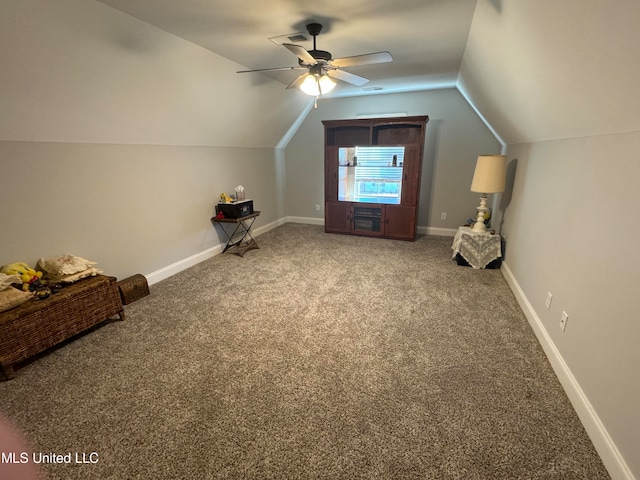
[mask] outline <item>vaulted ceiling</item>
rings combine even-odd
[[[286,35],[299,32],[306,34],[305,25],[311,21],[319,22],[325,27],[317,39],[317,47],[339,57],[389,50],[393,57],[392,63],[350,67],[344,70],[370,79],[368,83],[359,87],[340,82],[331,96],[362,95],[450,87],[457,87],[507,144],[640,130],[640,97],[635,91],[640,68],[635,58],[640,39],[640,3],[635,0],[564,0],[560,2],[541,2],[533,0],[354,0],[347,2],[339,0],[267,0],[248,3],[234,0],[99,0],[103,3],[214,52],[250,69],[296,66],[297,58],[280,44]],[[286,70],[268,73],[245,73],[241,75],[267,76],[286,87],[300,72]],[[313,48],[312,40],[294,42],[308,49]]]
[[[640,96],[637,85],[640,72],[638,49],[640,42],[640,3],[636,0],[564,0],[560,1],[514,0],[478,0],[458,80],[458,87],[470,97],[475,105],[507,143],[520,143],[636,131],[640,131]]]
[[[219,54],[251,69],[297,66],[297,58],[285,48],[276,44],[271,38],[299,32],[308,36],[308,41],[296,41],[274,38],[276,42],[296,43],[308,49],[313,48],[313,42],[305,27],[308,22],[318,22],[324,26],[317,40],[318,49],[330,51],[335,58],[388,50],[394,58],[392,63],[348,68],[350,72],[367,78],[371,81],[362,87],[354,87],[341,82],[333,95],[350,95],[366,93],[372,88],[382,88],[384,92],[421,89],[426,87],[455,85],[475,7],[476,0],[396,0],[392,1],[370,0],[320,0],[312,2],[299,0],[269,0],[251,3],[234,0],[184,0],[178,1],[138,0],[100,0],[104,3]],[[287,85],[299,74],[294,71],[267,73],[270,77]]]

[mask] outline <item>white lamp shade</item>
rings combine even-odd
[[[304,79],[301,85],[300,84],[300,89],[305,93],[312,96],[317,96],[328,93],[335,87],[336,83],[331,78],[326,75],[322,75],[318,77],[309,73]]]
[[[470,190],[474,192],[483,193],[492,193],[503,192],[505,188],[506,177],[507,157],[503,155],[482,155],[478,156],[473,178]]]

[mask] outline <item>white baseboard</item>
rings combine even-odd
[[[287,216],[289,217],[286,217],[286,222],[295,223],[309,224],[318,225],[324,225],[324,218],[306,217]]]
[[[287,217],[284,217],[265,225],[258,227],[254,230],[251,231],[254,232],[254,236],[258,236],[286,223],[288,222]]]
[[[219,244],[215,246],[186,258],[178,261],[146,275],[145,276],[149,285],[152,285],[165,279],[214,256],[222,252],[222,245]]]
[[[222,252],[224,245],[219,244],[215,246],[176,262],[146,275],[148,284],[151,285],[167,278],[210,258]],[[286,218],[283,218],[257,228],[251,231],[252,236],[257,237],[287,222]]]
[[[563,358],[534,309],[516,280],[507,263],[503,262],[501,266],[502,273],[510,287],[539,341],[559,380],[610,475],[613,480],[635,480],[635,476],[629,468],[589,400]]]
[[[195,265],[212,257],[221,253],[224,247],[222,243],[178,261],[146,275],[147,280],[149,285],[152,285]],[[324,225],[324,218],[309,217],[287,216],[265,225],[252,230],[252,235],[257,237],[285,223],[297,223],[319,225]],[[418,233],[423,234],[454,237],[457,230],[453,229],[432,227],[418,227]]]
[[[417,229],[418,233],[428,235],[441,236],[454,237],[457,231],[457,229],[433,227],[429,227],[419,226]]]
[[[427,235],[445,236],[450,237],[454,237],[458,229],[446,228],[430,227],[418,226],[417,229],[418,234]],[[306,217],[300,217],[290,216],[286,218],[286,222],[307,224],[320,225],[324,225],[324,218]]]

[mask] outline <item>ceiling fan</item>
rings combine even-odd
[[[315,97],[329,92],[336,85],[334,78],[357,86],[365,85],[369,80],[341,69],[345,67],[391,62],[393,59],[390,53],[386,51],[333,59],[330,52],[316,49],[316,38],[322,30],[322,25],[318,23],[309,23],[306,27],[308,32],[313,38],[313,49],[308,51],[300,45],[285,43],[281,44],[298,57],[298,66],[260,69],[237,71],[241,73],[292,70],[307,70],[290,83],[286,88],[299,88],[304,92]]]

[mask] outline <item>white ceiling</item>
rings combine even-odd
[[[312,2],[303,0],[268,0],[249,2],[229,0],[99,0],[105,4],[223,56],[250,69],[297,66],[297,58],[285,48],[272,42],[269,38],[297,32],[307,33],[305,25],[311,21],[321,23],[324,29],[317,38],[317,48],[331,52],[334,58],[389,50],[395,60],[391,63],[344,68],[349,72],[368,78],[369,82],[362,87],[357,87],[341,82],[333,92],[334,96],[366,94],[374,88],[379,92],[394,92],[455,86],[477,0],[317,0]],[[301,72],[285,71],[267,74],[285,87]],[[308,49],[312,49],[312,41],[298,43]],[[255,72],[238,75],[260,75]]]

